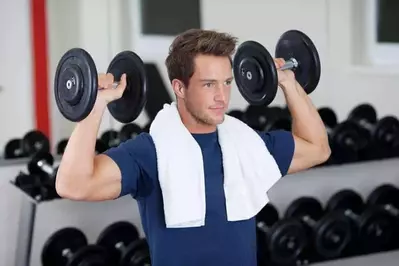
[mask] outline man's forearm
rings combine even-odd
[[[87,118],[77,124],[73,132],[70,137],[62,158],[57,174],[56,183],[57,191],[66,193],[70,190],[76,190],[83,189],[80,184],[87,183],[88,179],[92,176],[94,169],[94,165],[95,147],[99,128],[105,107],[103,106],[95,106],[95,107]]]
[[[292,131],[294,135],[305,140],[310,143],[322,147],[320,148],[328,147],[328,138],[325,126],[321,119],[317,109],[311,101],[311,100],[299,83],[295,82],[296,83],[291,83],[282,85],[282,89],[284,93],[286,99],[287,105],[291,114],[292,120]]]

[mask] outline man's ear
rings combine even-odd
[[[175,80],[172,80],[172,87],[175,94],[177,98],[184,98],[185,96],[185,88],[183,82],[177,79],[173,79]]]

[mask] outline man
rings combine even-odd
[[[176,104],[181,121],[201,148],[204,171],[206,202],[206,216],[204,225],[195,227],[169,228],[165,225],[164,205],[160,183],[158,179],[157,154],[152,136],[145,133],[99,155],[94,153],[96,139],[101,119],[107,103],[121,97],[126,85],[126,77],[122,76],[121,83],[117,89],[110,89],[114,78],[109,74],[99,75],[99,87],[104,88],[100,90],[94,109],[86,119],[78,123],[69,140],[58,171],[56,187],[60,196],[74,200],[99,201],[114,199],[129,194],[136,199],[139,205],[142,222],[150,248],[152,265],[159,266],[253,266],[257,265],[256,258],[256,236],[254,217],[238,221],[227,221],[224,189],[224,173],[221,150],[218,139],[217,126],[223,123],[230,99],[231,85],[233,80],[231,58],[236,46],[236,38],[228,34],[204,30],[188,30],[177,37],[172,44],[166,61],[166,65],[173,90],[176,96]],[[326,161],[330,154],[326,131],[317,111],[304,91],[296,81],[293,72],[288,70],[278,72],[280,86],[284,93],[293,120],[292,131],[257,132],[277,164],[282,175],[301,171]],[[275,59],[276,66],[281,67],[285,61],[281,59]]]

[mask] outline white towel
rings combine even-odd
[[[165,104],[162,110],[157,115],[150,126],[150,133],[155,145],[157,157],[158,176],[162,192],[164,208],[165,221],[168,228],[194,227],[204,226],[205,222],[206,203],[205,198],[205,183],[202,153],[198,144],[182,122],[175,102],[171,104]],[[235,221],[248,219],[254,217],[268,202],[267,191],[282,177],[277,165],[260,136],[252,129],[244,123],[233,117],[225,115],[225,120],[217,128],[219,143],[223,154],[224,186],[228,221]]]

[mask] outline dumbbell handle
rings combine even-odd
[[[388,212],[394,216],[397,216],[395,217],[399,216],[399,211],[396,207],[391,204],[387,204],[382,207]]]
[[[68,258],[68,259],[72,257],[73,254],[72,253],[70,249],[68,248],[66,248],[62,250],[62,256]]]
[[[126,248],[124,243],[123,242],[119,242],[115,244],[115,248],[120,251],[121,251],[122,254],[123,252]]]
[[[299,65],[298,61],[294,58],[290,58],[290,59],[285,62],[285,64],[278,70],[289,70],[297,68]]]
[[[360,125],[370,131],[372,131],[374,129],[374,125],[370,123],[365,119],[361,119],[358,121],[359,125]]]
[[[54,174],[54,168],[50,165],[44,160],[41,160],[37,162],[38,167],[40,168],[46,173],[50,176],[53,176]]]

